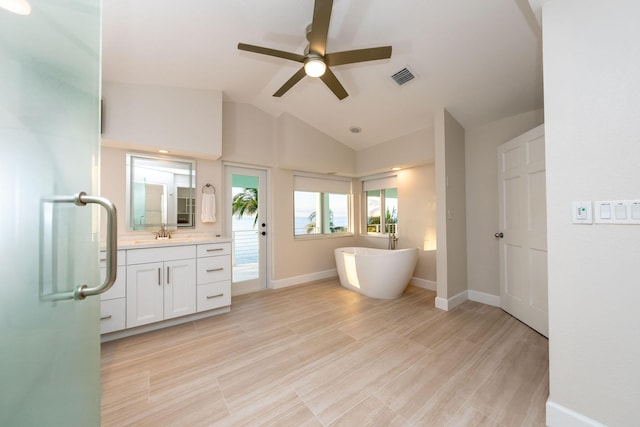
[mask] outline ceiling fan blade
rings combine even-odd
[[[324,74],[320,78],[338,98],[338,99],[342,100],[348,96],[348,94],[335,75],[328,67]]]
[[[333,0],[315,0],[314,10],[310,33],[308,34],[309,46],[309,51],[324,56],[325,56],[328,31],[330,22]]]
[[[306,60],[305,56],[293,53],[263,47],[242,43],[238,43],[238,49],[240,50],[252,52],[286,59],[302,63]]]
[[[299,71],[294,74],[280,89],[273,94],[274,97],[280,97],[286,93],[290,89],[306,75],[304,68],[303,66]]]
[[[387,59],[391,57],[392,50],[392,46],[380,47],[363,49],[330,53],[325,55],[325,60],[328,66],[333,66],[384,59]]]

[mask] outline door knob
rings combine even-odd
[[[497,232],[499,233],[495,233],[494,235],[496,238],[500,238],[500,239],[504,237],[504,234],[501,232]]]

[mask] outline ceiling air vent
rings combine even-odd
[[[415,78],[415,76],[409,69],[405,67],[391,76],[392,79],[400,86],[401,86],[407,83]]]

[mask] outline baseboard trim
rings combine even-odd
[[[101,343],[110,341],[135,335],[185,323],[216,315],[227,313],[231,310],[230,306],[227,306],[210,310],[165,320],[136,327],[128,328],[108,333],[102,334],[100,338]]]
[[[337,277],[337,269],[331,269],[329,270],[321,271],[292,277],[284,279],[272,280],[270,282],[270,288],[274,289],[278,289],[298,285],[304,283],[317,281],[335,277]]]
[[[415,277],[412,277],[409,283],[409,284],[420,288],[427,289],[432,291],[436,291],[437,290],[437,286],[436,282],[428,280]]]
[[[468,300],[468,291],[464,291],[448,299],[439,297],[435,297],[435,307],[442,310],[447,311],[451,310],[461,304]]]
[[[495,295],[490,294],[473,290],[468,290],[468,299],[471,301],[477,302],[491,306],[500,307],[500,297]]]
[[[574,411],[550,400],[547,400],[546,407],[546,424],[550,427],[604,427],[606,426],[588,417]]]

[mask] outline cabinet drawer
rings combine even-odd
[[[126,307],[125,298],[119,298],[100,302],[100,329],[102,334],[120,330],[125,328],[125,317]]]
[[[127,251],[127,265],[148,263],[152,262],[178,260],[194,258],[196,257],[196,245],[186,245],[184,246],[175,246],[159,248],[132,249]]]
[[[118,298],[124,298],[126,294],[126,266],[117,266],[117,275],[116,280],[112,287],[106,292],[100,295],[101,300],[108,300]],[[106,276],[106,267],[100,267],[100,278],[102,284]]]
[[[229,279],[221,282],[211,283],[197,286],[197,311],[199,312],[227,306],[231,305],[231,284]]]
[[[197,285],[225,280],[229,280],[231,277],[231,266],[230,255],[226,255],[224,256],[219,256],[200,258],[197,259]]]
[[[197,245],[197,257],[206,257],[222,255],[230,255],[231,251],[231,243],[212,243],[210,244],[203,244]]]
[[[124,250],[118,250],[117,253],[117,264],[118,266],[122,266],[126,265],[126,251]],[[106,250],[100,250],[100,267],[106,267]]]

